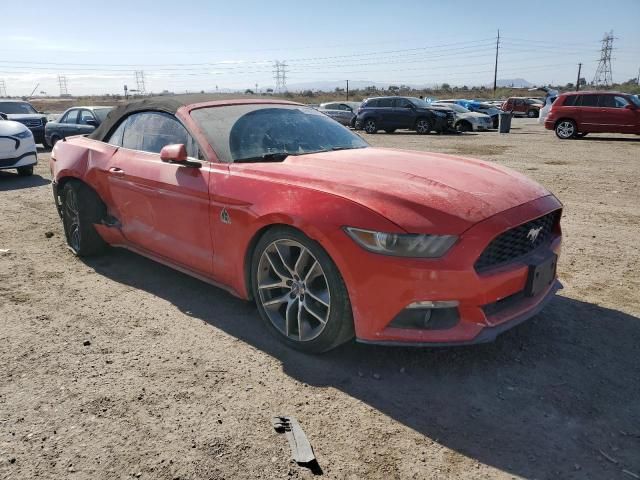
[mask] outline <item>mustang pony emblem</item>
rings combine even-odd
[[[532,242],[530,243],[535,243],[542,229],[542,226],[541,226],[537,228],[531,228],[528,233],[527,235],[527,239],[528,239]]]

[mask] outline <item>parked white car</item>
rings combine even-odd
[[[24,124],[14,121],[6,120],[6,116],[0,115],[0,170],[5,169],[17,169],[19,175],[24,176],[32,175],[34,166],[37,162],[37,151],[32,132]]]
[[[456,130],[461,132],[476,131],[485,131],[493,128],[493,120],[489,115],[477,112],[473,112],[455,103],[449,103],[433,102],[430,106],[437,107],[448,108],[453,110],[455,117],[454,126]]]

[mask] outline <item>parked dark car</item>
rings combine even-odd
[[[0,99],[0,113],[4,113],[9,120],[16,121],[26,126],[32,133],[36,144],[44,144],[44,132],[47,121],[46,114],[39,112],[28,102],[22,100],[4,99]]]
[[[440,133],[445,132],[452,128],[455,120],[453,112],[449,111],[440,111],[421,99],[413,97],[377,97],[365,100],[358,111],[356,125],[369,134],[377,133],[381,129],[388,133],[392,133],[398,129],[405,129],[414,130],[419,134],[427,134],[433,131]]]
[[[53,147],[57,141],[69,136],[87,134],[92,133],[102,122],[113,107],[101,107],[83,106],[81,107],[74,107],[67,110],[55,121],[50,122],[46,124],[45,133],[45,139],[46,145]]]
[[[640,100],[638,96],[616,92],[610,92],[585,91],[561,94],[552,105],[544,123],[546,129],[554,130],[559,139],[581,138],[590,133],[612,133],[635,134],[640,135]]]

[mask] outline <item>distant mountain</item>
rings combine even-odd
[[[524,88],[529,88],[534,85],[522,78],[515,78],[513,79],[498,79],[496,83],[498,87],[503,87]]]

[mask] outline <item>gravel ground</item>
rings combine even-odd
[[[640,138],[592,135],[581,141],[560,141],[533,121],[516,119],[511,135],[492,133],[421,137],[411,133],[367,136],[372,145],[443,152],[482,158],[512,167],[543,183],[565,203],[565,241],[558,273],[566,288],[540,315],[488,345],[451,349],[380,348],[352,343],[323,356],[305,356],[282,347],[261,327],[255,307],[215,288],[133,254],[114,249],[101,258],[82,261],[67,251],[49,187],[48,153],[41,153],[36,176],[24,179],[5,171],[0,177],[0,479],[125,479],[312,478],[314,473],[291,462],[285,438],[274,433],[269,419],[276,414],[296,415],[313,445],[324,477],[349,479],[448,478],[640,479],[640,239]]]

